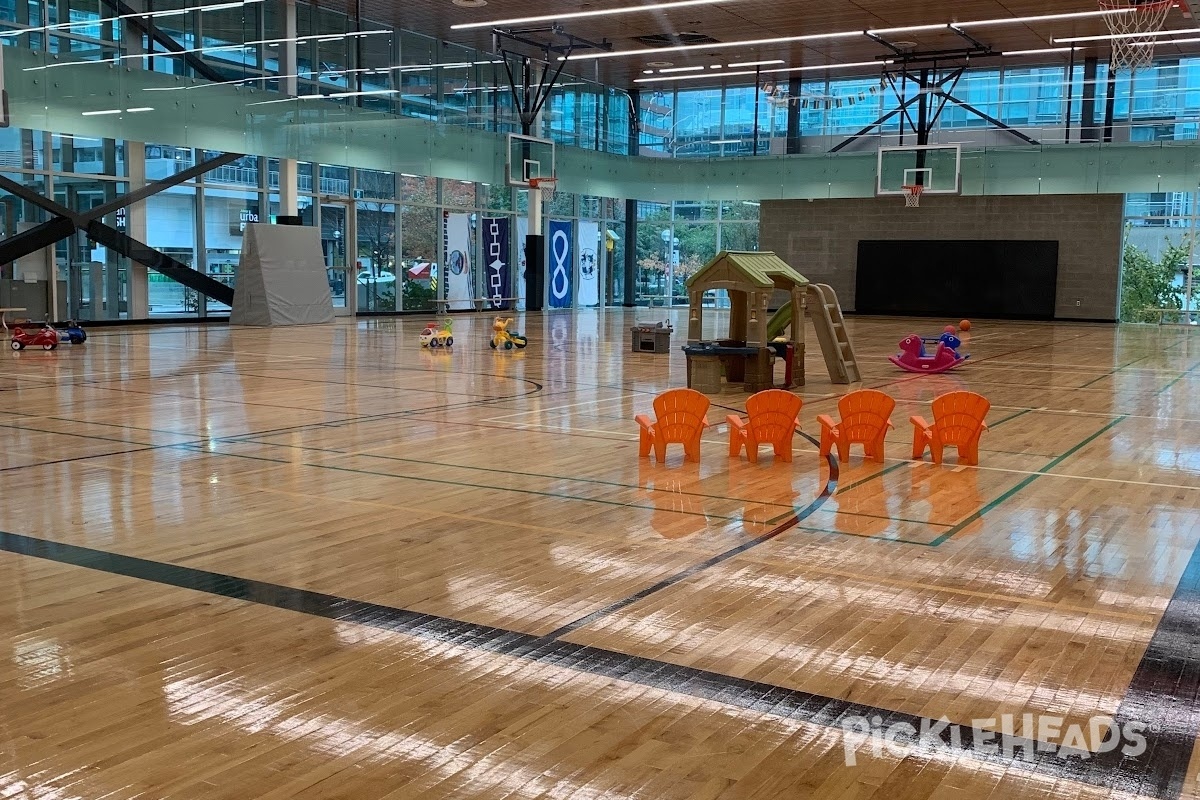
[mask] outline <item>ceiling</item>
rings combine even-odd
[[[731,0],[717,4],[561,21],[566,32],[594,41],[609,40],[616,52],[647,47],[636,38],[656,34],[698,33],[722,42],[943,23],[1096,11],[1095,0],[828,0],[817,2],[798,0]],[[721,65],[749,61],[781,59],[785,62],[762,69],[874,62],[892,52],[864,35],[841,39],[645,54],[572,62],[570,72],[622,88],[632,88],[634,79],[656,77],[642,74],[650,61],[669,61],[676,67]],[[489,0],[485,7],[462,8],[447,0],[357,0],[363,18],[387,23],[454,42],[492,50],[491,29],[453,30],[451,25],[546,14],[551,4],[532,4],[526,0]],[[1031,50],[1051,47],[1051,38],[1108,34],[1103,18],[1090,18],[972,27],[968,33],[995,51]],[[918,51],[956,49],[970,46],[964,38],[944,30],[886,34],[887,40],[914,42]],[[601,10],[639,5],[625,0],[552,0],[554,13]],[[1069,52],[972,60],[974,64],[1066,63]],[[1200,28],[1200,18],[1192,18],[1190,0],[1183,0],[1169,12],[1166,29]],[[1156,53],[1161,56],[1200,52],[1200,42],[1180,45],[1159,44]],[[1109,57],[1107,42],[1088,44],[1075,55]],[[721,81],[714,69],[711,79],[678,81],[680,86],[710,85]],[[870,66],[829,72],[833,74],[873,74],[880,68]],[[754,76],[740,76],[729,81],[752,84]],[[822,70],[799,74],[812,77],[826,73]],[[671,83],[654,83],[647,86],[660,89]]]

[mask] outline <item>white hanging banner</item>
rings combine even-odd
[[[577,307],[594,307],[599,305],[599,281],[600,267],[599,224],[594,221],[579,221],[577,230],[578,274],[576,300]]]
[[[448,308],[452,310],[469,310],[473,308],[472,298],[471,273],[473,264],[469,215],[465,213],[454,213],[444,212],[444,231],[446,270],[446,298],[449,302]]]
[[[526,293],[526,241],[528,233],[529,221],[527,217],[518,217],[516,222],[517,230],[517,246],[518,254],[517,258],[518,270],[516,294],[518,298],[517,309],[525,311],[526,305],[525,301]]]

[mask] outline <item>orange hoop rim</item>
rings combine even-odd
[[[901,188],[904,194],[907,207],[919,207],[919,202],[921,197],[925,190],[925,186],[918,184],[911,184],[909,185],[903,185]]]
[[[530,177],[528,182],[530,188],[551,189],[551,190],[555,187],[557,180],[556,178],[534,178]]]

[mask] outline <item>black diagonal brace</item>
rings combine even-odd
[[[0,264],[10,264],[21,258],[51,245],[73,234],[76,229],[74,222],[68,218],[55,216],[51,219],[13,236],[0,241]]]
[[[96,207],[81,215],[83,222],[101,218],[109,214],[152,196],[166,189],[183,183],[219,167],[233,162],[244,156],[236,153],[227,153],[198,163],[186,170],[148,184],[131,192],[125,194],[105,204]]]
[[[122,18],[122,22],[131,26],[143,35],[149,36],[152,42],[159,44],[165,51],[178,55],[193,71],[198,76],[210,81],[219,82],[224,80],[223,76],[194,53],[185,52],[185,48],[156,26],[149,26],[144,23],[136,10],[122,0],[102,0],[102,2]]]
[[[14,195],[39,206],[54,215],[55,219],[31,229],[23,235],[14,236],[0,243],[0,263],[7,264],[69,236],[76,230],[82,230],[93,240],[184,285],[226,305],[232,305],[234,290],[198,271],[194,270],[147,245],[95,219],[86,218],[1,174],[0,187]],[[123,199],[118,208],[126,204]],[[50,240],[51,232],[57,235]],[[158,182],[160,190],[165,187]]]
[[[223,304],[232,306],[234,293],[233,289],[149,246],[93,219],[87,225],[85,229],[89,238],[179,283]]]

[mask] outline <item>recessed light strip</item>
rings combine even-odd
[[[657,73],[664,74],[671,73],[688,72],[701,71],[705,69],[705,67],[701,65],[695,66],[673,67],[659,69]]]
[[[617,8],[513,18],[451,25],[452,30],[504,27],[519,24],[545,22],[553,22],[565,20],[657,11],[722,3],[727,4],[737,0],[677,0],[670,2],[632,6]]]
[[[771,59],[769,60],[754,61],[730,63],[726,65],[729,68],[738,68],[769,65],[781,64],[785,63],[783,59]]]
[[[822,34],[815,34],[754,40],[748,40],[689,45],[683,45],[661,48],[654,47],[620,51],[579,54],[558,58],[569,61],[588,60],[670,52],[681,52],[788,43],[857,37],[863,35],[863,31],[851,31]]]
[[[1022,50],[1004,51],[999,54],[1004,57],[1034,55],[1060,53],[1067,53],[1083,49],[1079,47],[1059,47],[1057,48],[1043,48]]]
[[[205,6],[195,6],[183,8],[144,12],[135,12],[112,17],[89,20],[77,20],[36,27],[30,27],[0,31],[0,36],[8,37],[40,32],[50,32],[58,30],[65,30],[77,27],[90,27],[130,19],[160,18],[183,15],[194,11],[205,12],[230,9],[263,2],[265,0],[239,0],[235,2],[229,2]]]
[[[1121,39],[1151,37],[1160,37],[1176,35],[1200,33],[1200,27],[1183,29],[1128,33],[1075,37],[1056,38],[1051,41],[1058,44],[1106,41]]]
[[[1049,22],[1070,19],[1076,19],[1102,17],[1131,12],[1134,7],[1101,11],[1078,12],[1003,18],[962,22],[956,22],[952,25],[960,28],[980,26],[989,26],[1011,24],[1022,24],[1032,22]]]
[[[762,75],[786,73],[834,70],[867,67],[878,67],[895,63],[891,59],[880,61],[876,60],[870,61],[823,65],[818,65],[762,70],[747,70],[731,72],[725,72],[715,75],[709,73],[701,74],[670,76],[636,79],[633,83],[642,83],[704,79],[715,77],[725,78],[737,76],[752,75]]]
[[[1112,11],[1093,11],[981,20],[891,28],[836,32],[798,36],[689,45],[683,45],[661,48],[644,48],[629,50],[576,54],[559,58],[559,60],[576,61],[623,57],[656,53],[683,52],[724,48],[749,47],[809,41],[825,40],[910,31],[978,27],[1058,21],[1068,19],[1089,18],[1133,11],[1129,9]],[[1064,39],[1055,42],[1070,42]]]

